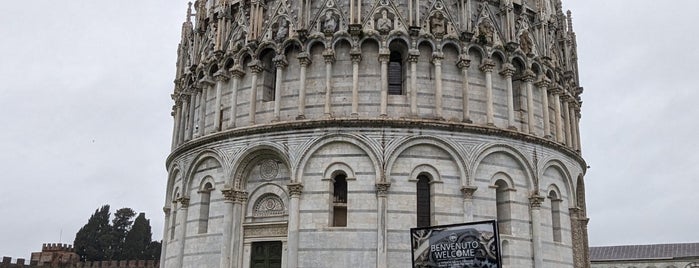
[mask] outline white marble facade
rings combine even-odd
[[[504,267],[588,267],[584,179],[586,164],[580,154],[579,123],[582,88],[578,85],[575,40],[570,14],[562,14],[560,0],[507,1],[449,0],[429,1],[332,1],[258,1],[198,0],[188,10],[179,51],[173,110],[174,125],[172,154],[167,158],[168,177],[162,267],[254,267],[256,245],[266,242],[281,244],[280,254],[265,259],[281,267],[410,267],[411,261],[409,229],[416,226],[416,184],[418,176],[429,177],[430,225],[437,225],[495,219],[499,220]],[[339,175],[347,179],[346,226],[333,224],[333,184]]]

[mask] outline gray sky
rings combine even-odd
[[[154,240],[162,238],[164,191],[167,177],[164,162],[169,152],[172,124],[170,113],[177,45],[187,1],[179,0],[62,1],[37,0],[29,2],[8,0],[0,5],[0,54],[0,203],[0,256],[27,257],[47,242],[72,243],[76,232],[99,206],[110,203],[112,211],[126,206],[145,213],[152,223]],[[699,60],[699,29],[695,21],[699,0],[654,1],[564,0],[565,8],[573,11],[575,30],[578,36],[581,82],[584,87],[581,128],[584,156],[591,168],[586,176],[591,246],[642,243],[699,242],[699,211],[692,206],[699,203],[699,158],[697,138],[699,134],[699,108],[694,104],[699,98],[699,82],[696,64]]]

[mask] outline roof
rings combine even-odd
[[[605,246],[599,247],[590,247],[590,257],[591,261],[631,260],[658,259],[670,259],[699,257],[699,243],[679,243],[677,244],[664,244],[642,245]]]

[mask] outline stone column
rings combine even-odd
[[[544,78],[538,82],[537,82],[536,86],[540,89],[542,97],[542,115],[543,119],[544,137],[548,139],[551,138],[550,118],[549,115],[549,102],[548,91],[549,81]]]
[[[179,223],[179,228],[180,230],[178,238],[179,242],[178,254],[177,256],[175,265],[172,267],[182,267],[183,263],[183,259],[185,250],[186,228],[187,223],[188,213],[187,214],[190,199],[186,197],[182,197],[177,200],[181,204],[180,208],[180,212],[176,213],[181,216],[178,217]]]
[[[493,107],[492,80],[492,73],[494,66],[495,68],[495,63],[490,59],[484,59],[480,67],[481,71],[485,72],[486,92],[486,112],[487,122],[486,120],[487,125],[494,126],[494,111]]]
[[[554,112],[556,128],[556,141],[560,143],[562,143],[564,138],[563,133],[562,121],[561,114],[561,102],[560,98],[561,90],[557,88],[554,88],[552,92],[554,99]]]
[[[533,86],[532,84],[535,78],[534,73],[530,70],[526,70],[524,74],[523,79],[525,83],[527,94],[527,121],[528,133],[535,135],[536,133],[536,125],[534,113],[534,105]]]
[[[229,121],[228,128],[231,129],[236,127],[237,111],[237,96],[239,88],[240,80],[245,74],[245,73],[240,66],[236,65],[230,71],[232,77],[231,98],[230,118]]]
[[[435,52],[433,55],[433,59],[432,61],[434,65],[435,69],[435,111],[437,120],[444,120],[443,111],[443,99],[442,76],[442,70],[441,63],[443,58],[443,54],[439,52]]]
[[[463,117],[462,122],[467,123],[472,123],[470,118],[469,103],[469,83],[468,70],[471,61],[469,55],[460,55],[459,61],[457,63],[457,67],[461,69],[462,73],[462,109]]]
[[[296,57],[299,61],[300,69],[299,81],[298,108],[298,114],[296,118],[298,120],[306,119],[305,118],[306,94],[306,73],[307,67],[311,64],[310,55],[306,52],[302,52]]]
[[[351,116],[355,117],[359,116],[358,112],[359,92],[359,84],[358,86],[359,78],[359,64],[362,59],[360,51],[353,49],[350,53],[353,68],[352,89],[352,107]]]
[[[377,228],[377,268],[383,268],[387,267],[387,246],[388,248],[387,229],[386,217],[387,215],[387,197],[389,188],[391,184],[388,182],[380,182],[376,184],[377,198]]]
[[[579,104],[577,107],[576,105],[575,116],[575,126],[576,132],[575,134],[577,138],[578,143],[578,147],[577,148],[578,152],[581,152],[582,148],[580,135],[579,124],[580,124],[581,112],[580,110],[581,108]]]
[[[185,114],[187,113],[189,108],[189,104],[191,96],[185,92],[181,96],[182,104],[180,108],[180,121],[179,119],[180,124],[178,133],[178,143],[180,144],[184,143],[185,139],[186,133],[188,130],[188,124],[187,126],[189,114]]]
[[[194,133],[194,124],[195,108],[198,91],[194,89],[193,88],[190,92],[190,99],[189,108],[188,106],[189,111],[188,122],[187,121],[188,128],[185,139],[190,141],[193,137]]]
[[[418,118],[418,107],[417,102],[418,98],[417,75],[417,64],[419,57],[419,50],[415,49],[409,50],[408,60],[410,63],[410,106],[411,116]],[[412,2],[412,0],[409,1]]]
[[[282,90],[283,74],[284,69],[288,66],[287,62],[284,55],[279,55],[274,58],[274,64],[276,68],[275,90],[274,103],[274,116],[273,121],[280,121],[280,110]]]
[[[220,268],[230,268],[232,263],[231,257],[232,253],[231,244],[232,244],[233,218],[234,205],[233,190],[230,188],[226,188],[221,191],[224,196],[224,204],[222,232],[222,240],[221,251]]]
[[[513,65],[509,63],[505,63],[502,68],[500,72],[501,75],[505,76],[507,93],[508,122],[507,128],[510,129],[516,130],[515,122],[514,107],[513,84],[512,78],[516,70]]]
[[[205,78],[200,81],[202,85],[202,91],[200,99],[200,103],[199,126],[198,137],[206,136],[206,118],[207,102],[209,87],[213,85],[212,81]]]
[[[569,102],[569,97],[565,95],[563,95],[563,107],[562,107],[565,119],[564,124],[565,130],[564,128],[565,138],[565,144],[569,146],[569,147],[573,147],[574,146],[572,142],[571,133],[570,115]]]
[[[387,107],[388,85],[388,63],[390,59],[390,52],[388,49],[382,48],[379,53],[379,60],[381,64],[380,69],[381,67],[381,81],[380,90],[381,88],[380,97],[380,117],[387,117]]]
[[[589,250],[587,234],[587,227],[589,220],[586,216],[584,210],[578,207],[569,209],[573,248],[573,259],[575,268],[590,268],[589,257]]]
[[[464,222],[469,222],[473,221],[474,217],[473,204],[473,198],[474,194],[477,189],[477,187],[476,186],[472,186],[468,185],[470,186],[464,186],[460,189],[463,195]]]
[[[326,118],[332,118],[331,102],[331,98],[332,86],[331,87],[332,79],[332,65],[335,60],[334,53],[333,49],[326,49],[323,53],[326,68],[325,91],[325,98],[324,113]]]
[[[530,208],[532,224],[532,250],[534,261],[534,267],[543,267],[543,250],[541,238],[541,212],[540,214],[541,205],[546,198],[542,197],[537,193],[529,198],[530,202]]]
[[[292,183],[286,186],[288,187],[290,198],[289,210],[288,237],[288,255],[287,259],[288,263],[287,268],[294,268],[298,267],[298,260],[299,238],[299,214],[300,204],[299,200],[304,186],[300,183]]]
[[[176,97],[173,93],[172,97],[175,101],[175,105],[172,106],[171,116],[173,117],[173,129],[171,146],[171,150],[173,150],[177,147],[178,143],[179,130],[180,120],[180,111],[181,103],[178,97]]]
[[[221,130],[221,104],[223,85],[230,77],[225,70],[220,70],[214,74],[215,82],[216,80],[215,91],[214,117],[214,131],[217,132]]]
[[[578,104],[573,101],[571,101],[569,106],[569,110],[568,115],[570,116],[569,120],[570,128],[571,133],[570,133],[572,144],[573,149],[577,150],[579,147],[579,143],[577,133],[576,114],[575,110],[577,105]]]
[[[255,120],[256,110],[258,79],[259,74],[263,71],[261,64],[258,60],[254,60],[248,64],[252,73],[250,93],[249,100],[249,125],[255,125]]]
[[[231,230],[232,234],[231,245],[230,258],[232,262],[230,267],[237,268],[242,268],[243,250],[243,230],[242,223],[244,218],[243,211],[248,198],[248,193],[244,191],[232,190],[232,200],[233,204],[232,209],[232,217]]]
[[[159,263],[163,268],[165,265],[166,258],[167,252],[167,246],[169,242],[168,228],[171,224],[170,223],[170,216],[171,208],[166,206],[164,208],[163,206],[164,218],[163,225],[164,223],[163,233],[163,237],[161,247],[161,254]]]

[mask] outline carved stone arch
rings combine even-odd
[[[346,180],[355,180],[356,176],[354,171],[350,166],[343,162],[335,162],[328,164],[324,172],[323,179],[332,181],[334,177],[338,175],[338,173],[342,172],[346,176]]]
[[[392,34],[386,39],[386,43],[389,49],[391,48],[391,44],[398,43],[402,43],[401,45],[405,47],[405,52],[402,52],[407,55],[407,53],[410,48],[410,41],[406,36],[402,35]]]
[[[488,57],[492,59],[496,59],[496,58],[500,59],[502,63],[507,63],[508,61],[507,53],[499,49],[493,49]]]
[[[425,38],[421,38],[416,41],[416,49],[423,45],[423,44],[427,44],[431,49],[433,53],[434,52],[439,51],[438,48],[441,48],[436,45],[432,39]]]
[[[381,48],[381,40],[376,36],[366,35],[368,36],[365,36],[361,39],[359,40],[357,44],[360,51],[364,44],[368,42],[372,42],[376,43],[379,48]]]
[[[383,160],[380,158],[381,146],[363,136],[351,134],[331,134],[314,140],[304,145],[299,151],[302,152],[298,160],[294,165],[296,168],[292,174],[296,174],[296,178],[292,178],[292,182],[302,182],[298,179],[303,177],[302,173],[308,161],[312,155],[325,145],[336,142],[342,142],[351,144],[364,151],[372,162],[374,169],[377,182],[381,182],[386,178],[383,178]]]
[[[223,174],[226,174],[226,167],[224,164],[225,162],[218,151],[207,149],[200,152],[192,159],[194,159],[189,166],[185,176],[185,180],[183,184],[183,192],[185,193],[190,191],[192,186],[193,180],[193,176],[196,170],[201,163],[206,160],[210,158],[214,159],[221,166]]]
[[[541,78],[545,76],[544,71],[541,65],[538,61],[532,61],[530,67],[530,68],[538,78]]]
[[[434,165],[426,164],[422,164],[418,165],[412,170],[410,174],[409,181],[412,181],[417,182],[418,180],[418,176],[422,175],[427,174],[427,176],[430,180],[430,183],[441,182],[443,182],[441,175],[438,170],[438,169],[433,166]]]
[[[475,173],[483,160],[484,159],[494,153],[503,153],[513,158],[523,169],[525,176],[526,174],[525,180],[527,183],[530,191],[535,190],[536,183],[534,179],[535,178],[531,162],[524,155],[524,154],[517,149],[511,146],[503,144],[490,144],[488,145],[482,146],[474,151],[475,156],[470,169],[469,177],[475,177]]]
[[[235,159],[231,166],[230,177],[231,178],[230,185],[233,190],[245,191],[245,187],[244,180],[252,167],[251,165],[257,157],[266,155],[267,156],[272,156],[281,161],[288,169],[291,175],[293,173],[293,168],[287,154],[288,148],[280,144],[269,142],[258,142],[260,143],[249,144],[246,148],[242,149],[238,155],[233,159]],[[291,178],[292,182],[295,179]]]
[[[320,44],[323,48],[323,49],[327,49],[326,43],[324,39],[320,38],[314,38],[306,41],[306,46],[304,51],[311,52],[313,47]]]
[[[509,189],[504,189],[509,191],[512,190],[516,190],[516,185],[514,181],[511,176],[503,172],[496,172],[491,176],[490,180],[490,184],[489,186],[493,187],[497,187],[497,181],[501,181],[505,182],[508,188]]]
[[[198,187],[198,191],[210,191],[216,189],[216,183],[214,179],[210,176],[209,177],[208,175],[201,179]],[[211,188],[209,188],[208,189],[207,184],[210,184]]]
[[[336,50],[338,45],[344,42],[348,44],[351,50],[352,48],[353,41],[350,38],[346,36],[342,36],[342,37],[335,38],[332,42],[331,46],[330,47],[334,50]]]
[[[178,164],[174,164],[169,168],[168,177],[168,181],[166,193],[166,206],[170,203],[175,200],[174,195],[176,189],[180,189],[181,187],[182,182],[184,179],[182,178],[180,182],[180,187],[177,187],[176,182],[177,177],[179,176],[181,177],[183,173],[180,168]]]
[[[469,56],[473,56],[473,54],[474,52],[479,54],[480,58],[487,58],[486,55],[487,55],[486,50],[481,47],[480,45],[476,44],[472,44],[468,46],[467,46],[465,50]]]
[[[393,165],[395,162],[404,151],[414,146],[421,145],[429,145],[434,146],[444,151],[451,156],[457,167],[462,186],[467,186],[471,184],[468,168],[464,157],[459,152],[463,151],[458,145],[449,141],[435,137],[425,136],[411,136],[392,143],[385,149],[387,158],[386,161],[387,174],[391,174]]]
[[[304,47],[303,42],[296,38],[291,38],[286,40],[280,45],[281,51],[283,51],[285,56],[287,55],[290,50],[292,50],[297,49],[299,53],[304,52]],[[291,60],[289,59],[288,59],[286,60]]]
[[[263,55],[266,51],[271,50],[272,50],[275,55],[275,56],[279,54],[279,50],[277,44],[273,42],[265,41],[261,43],[260,44],[254,53],[255,57],[254,58],[258,60],[261,60],[264,55]]]
[[[551,196],[550,193],[553,192],[554,192],[557,198],[561,199],[564,197],[563,194],[560,189],[555,183],[552,183],[548,185],[546,189],[545,196],[549,197]]]
[[[557,170],[562,176],[563,182],[563,188],[566,192],[565,193],[568,198],[568,207],[574,207],[574,203],[573,178],[570,172],[566,166],[560,160],[554,159],[546,160],[541,167],[539,176],[542,177],[549,168],[553,168]],[[559,191],[560,195],[564,193]]]
[[[222,65],[224,69],[225,70],[229,70],[233,68],[236,64],[236,63],[233,57],[229,55],[225,58],[221,60]]]
[[[269,217],[288,216],[288,203],[289,197],[287,192],[283,188],[276,184],[272,183],[266,183],[259,186],[250,192],[247,204],[247,208],[245,214],[246,218],[257,217]],[[268,205],[265,211],[269,211],[270,207],[275,208],[273,207],[280,208],[271,212],[275,215],[268,215],[256,214],[256,209],[262,202],[267,201],[266,198],[275,199],[272,201],[278,201],[281,203],[281,207]]]
[[[246,64],[245,63],[252,60],[253,58],[254,52],[249,49],[251,48],[246,47],[237,54],[236,61],[243,67],[248,67],[244,65]]]
[[[459,41],[457,40],[450,39],[446,39],[444,40],[443,40],[439,47],[440,51],[444,51],[445,47],[454,47],[458,54],[462,54],[463,53],[462,46],[461,46]]]
[[[527,61],[526,57],[521,57],[524,56],[518,53],[514,53],[514,54],[510,56],[508,62],[513,64],[513,65],[517,62],[519,62],[524,69],[529,68],[528,59]]]

